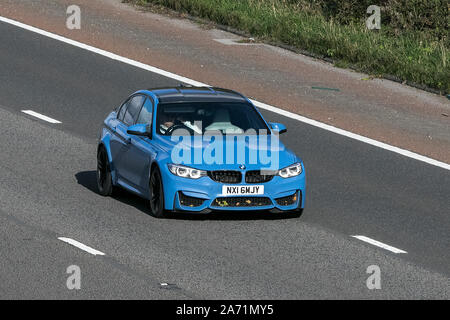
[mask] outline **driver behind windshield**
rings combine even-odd
[[[169,113],[161,113],[160,130],[165,135],[171,134],[177,129],[187,129],[196,133],[201,134],[201,129],[196,126],[196,125],[191,123],[188,118],[186,114],[182,113],[174,113],[169,112]]]
[[[162,113],[161,118],[161,123],[160,127],[161,131],[165,133],[167,130],[173,126],[174,126],[176,120],[175,119],[175,114],[173,113]]]
[[[157,129],[159,134],[166,135],[179,134],[184,135],[183,131],[189,135],[198,134],[203,134],[202,130],[209,131],[219,131],[223,134],[241,134],[247,131],[247,130],[270,132],[265,122],[253,107],[249,103],[233,102],[184,102],[180,103],[160,104],[158,108],[157,123]]]

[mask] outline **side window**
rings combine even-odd
[[[138,114],[138,113],[144,101],[145,97],[144,97],[140,95],[139,95],[132,97],[128,104],[128,107],[125,113],[123,121],[127,126],[130,126],[134,124],[137,118]]]
[[[127,105],[129,100],[127,100],[121,107],[118,114],[117,119],[121,121],[123,121],[124,115],[127,108]]]
[[[152,124],[152,120],[153,104],[150,98],[147,98],[142,108],[137,121],[136,123],[139,124],[146,124],[150,125]]]

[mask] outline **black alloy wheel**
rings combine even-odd
[[[152,171],[150,179],[150,211],[152,216],[159,218],[165,217],[164,202],[164,194],[162,180],[161,175],[159,170],[156,166]]]
[[[108,196],[112,195],[113,190],[112,177],[109,167],[108,163],[108,159],[106,151],[104,147],[100,147],[97,156],[97,170],[96,172],[98,189],[100,194],[104,196]]]

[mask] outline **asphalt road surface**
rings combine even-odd
[[[0,240],[0,298],[75,298],[219,299],[384,298],[450,298],[450,171],[357,141],[266,111],[262,112],[268,121],[283,122],[289,129],[281,140],[303,158],[307,173],[306,209],[300,218],[256,213],[236,213],[201,216],[177,215],[170,219],[156,219],[150,216],[144,200],[123,192],[113,198],[104,198],[97,193],[95,176],[96,160],[96,141],[102,119],[131,93],[139,89],[179,84],[173,80],[4,23],[0,23]],[[80,266],[82,288],[73,291],[67,288],[67,268],[72,265]],[[370,265],[378,265],[381,272],[381,289],[369,290],[366,284]],[[362,235],[407,252],[396,253],[356,239],[351,235]],[[58,236],[74,239],[105,254],[94,255],[61,241]],[[23,113],[22,110],[32,110],[62,122],[53,124]]]

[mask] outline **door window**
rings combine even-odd
[[[127,100],[121,107],[118,114],[117,119],[121,121],[123,121],[124,115],[127,108],[127,105],[129,100]]]
[[[123,122],[128,126],[130,126],[134,124],[137,119],[138,114],[141,107],[144,101],[145,97],[140,95],[139,95],[132,97],[128,104],[127,110],[126,111],[124,115]]]
[[[152,123],[153,104],[150,98],[147,98],[142,108],[137,121],[136,123],[139,124],[148,124],[150,127]]]

